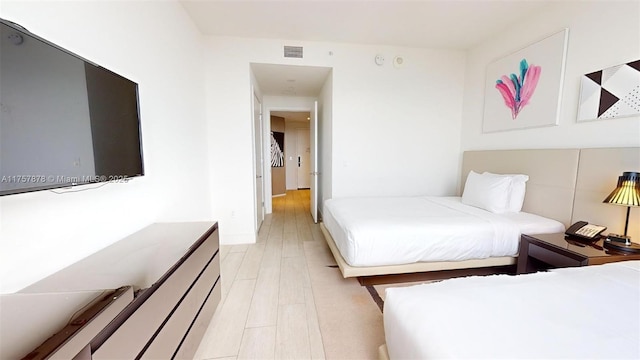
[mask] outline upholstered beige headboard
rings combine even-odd
[[[460,194],[462,193],[468,173],[472,170],[480,173],[486,171],[505,174],[510,173],[527,174],[529,178],[523,211],[555,219],[562,222],[567,226],[580,220],[607,226],[607,232],[623,233],[626,213],[626,207],[601,203],[605,197],[615,188],[618,177],[625,171],[633,171],[640,172],[640,148],[636,147],[621,148],[553,149],[464,151],[461,177]],[[631,208],[628,235],[635,239],[640,239],[640,208]]]
[[[529,175],[523,211],[558,220],[567,226],[571,224],[580,149],[533,149],[531,150],[503,150],[469,151],[464,152],[461,177],[460,194],[462,194],[468,173],[472,170],[479,173],[486,171],[503,174],[524,174]]]
[[[611,232],[620,234],[624,233],[624,225],[627,207],[608,204],[602,202],[616,186],[618,177],[625,171],[631,171],[640,172],[640,148],[603,148],[581,149],[572,222],[581,220],[609,227],[605,233]],[[635,243],[640,240],[640,208],[631,208],[628,234]]]

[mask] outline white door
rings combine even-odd
[[[310,160],[310,129],[296,129],[296,150],[297,172],[297,188],[302,189],[310,188],[311,175]]]
[[[318,103],[315,101],[313,110],[310,116],[310,139],[311,157],[310,198],[310,211],[315,224],[318,220],[317,210],[318,208],[318,174],[318,120],[317,116],[318,112]]]
[[[264,203],[263,172],[262,125],[262,114],[261,103],[254,92],[253,105],[253,124],[254,146],[255,183],[255,230],[257,234],[264,219]]]

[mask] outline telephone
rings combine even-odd
[[[605,226],[590,224],[584,221],[579,221],[572,225],[566,230],[565,234],[569,236],[573,236],[590,240],[598,239],[600,234],[607,229]]]

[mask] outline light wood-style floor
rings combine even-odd
[[[308,262],[314,262],[314,277],[320,280],[315,292],[330,293],[334,290],[351,298],[359,298],[354,313],[363,309],[366,315],[358,315],[350,322],[353,327],[372,326],[358,323],[360,318],[375,324],[376,334],[369,337],[370,329],[360,332],[370,344],[363,344],[365,351],[358,351],[357,358],[371,358],[381,343],[382,323],[381,317],[373,302],[360,292],[365,291],[354,279],[346,280],[335,274],[338,270],[323,264],[334,260],[324,252],[326,245],[318,224],[314,224],[309,212],[309,190],[289,191],[286,196],[273,198],[273,213],[267,216],[260,230],[257,243],[250,245],[221,246],[222,300],[197,352],[195,359],[314,359],[339,358],[343,355],[326,356],[326,349],[322,334],[311,282]],[[333,320],[325,320],[325,330],[336,325]],[[320,254],[312,259],[307,259],[308,254]],[[326,285],[322,282],[330,278],[333,284]],[[349,286],[342,289],[335,289],[336,286]],[[329,304],[320,295],[319,300]]]

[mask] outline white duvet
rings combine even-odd
[[[387,348],[391,359],[619,359],[640,359],[640,261],[626,261],[596,266],[559,269],[546,272],[515,276],[501,275],[452,279],[436,283],[387,289],[384,308],[384,325]]]
[[[556,232],[564,232],[564,226],[556,221],[525,213],[499,215],[480,209],[462,204],[459,197],[377,197],[375,198],[352,198],[332,199],[325,201],[323,216],[325,226],[333,238],[340,252],[347,263],[352,266],[372,266],[405,264],[426,261],[454,261],[516,255],[518,251],[519,239],[523,227],[537,231],[529,233]]]

